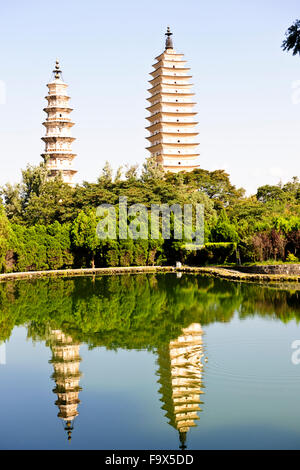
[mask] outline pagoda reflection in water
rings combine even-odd
[[[163,404],[162,409],[166,411],[166,416],[169,420],[169,424],[179,431],[180,449],[186,449],[186,435],[190,428],[196,426],[195,421],[199,419],[198,412],[202,410],[199,405],[201,404],[200,395],[203,394],[202,375],[203,365],[201,361],[203,354],[203,340],[202,342],[203,331],[200,324],[194,323],[187,328],[182,329],[182,334],[177,339],[172,341],[166,346],[158,349],[158,358],[157,362],[159,367],[157,374],[159,378],[158,382],[161,386],[159,390],[161,396],[160,400]]]
[[[162,409],[166,411],[165,415],[168,419],[170,424],[179,432],[180,448],[185,450],[187,431],[196,425],[195,421],[199,419],[198,412],[202,403],[200,397],[203,392],[202,376],[203,366],[201,360],[204,356],[203,347],[203,331],[200,324],[194,323],[187,328],[183,328],[180,336],[166,345],[157,349],[158,356],[157,363],[159,367],[157,373],[160,386],[159,392],[161,396],[160,400],[163,404]],[[58,329],[49,329],[46,343],[52,351],[52,357],[49,362],[53,365],[54,371],[51,378],[55,381],[56,385],[53,391],[57,396],[55,403],[59,409],[58,416],[63,422],[70,442],[75,419],[78,415],[79,393],[82,389],[79,385],[81,374],[79,370],[81,359],[79,355],[80,343],[73,340],[71,336]]]
[[[55,403],[59,409],[58,417],[64,422],[64,428],[67,432],[69,442],[74,428],[74,420],[78,415],[77,407],[80,402],[79,397],[79,392],[81,388],[79,385],[81,374],[79,367],[81,360],[79,353],[80,343],[75,342],[71,336],[65,334],[60,330],[50,330],[48,336],[47,345],[50,346],[52,353],[52,358],[49,362],[53,364],[54,372],[51,377],[55,381],[56,387],[52,390],[57,396]]]

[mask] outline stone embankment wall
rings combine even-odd
[[[300,264],[279,264],[277,265],[264,265],[242,266],[236,266],[232,269],[245,273],[260,274],[272,274],[295,275],[300,275]]]
[[[183,266],[177,268],[173,266],[155,266],[100,268],[68,269],[64,270],[20,272],[14,273],[6,273],[0,274],[0,282],[9,280],[28,279],[43,277],[64,277],[88,275],[90,276],[103,275],[135,274],[142,273],[164,273],[173,272],[181,276],[183,272],[213,276],[235,281],[273,282],[287,282],[300,283],[300,278],[299,265],[275,265],[273,266],[230,267],[193,267]],[[251,269],[253,272],[249,272],[240,271],[243,269]],[[291,270],[292,266],[296,266],[296,272]],[[270,268],[275,268],[275,271],[270,270]],[[283,271],[277,271],[279,267]],[[265,271],[257,271],[262,268]]]

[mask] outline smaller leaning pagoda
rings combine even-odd
[[[62,80],[62,72],[57,59],[53,75],[53,80],[47,84],[49,91],[46,97],[48,104],[44,110],[47,114],[46,120],[43,124],[46,128],[46,136],[41,138],[45,143],[45,152],[41,155],[46,162],[47,167],[49,171],[49,178],[53,178],[60,173],[64,182],[73,186],[73,178],[77,171],[73,169],[72,164],[76,155],[72,152],[72,143],[75,139],[71,134],[71,129],[74,124],[71,120],[70,115],[73,109],[69,107],[69,102],[70,98],[67,94],[68,85]]]
[[[68,439],[70,442],[72,432],[74,428],[74,420],[78,415],[77,407],[80,402],[79,395],[81,388],[79,384],[81,373],[79,369],[81,358],[79,354],[80,343],[75,342],[71,336],[66,335],[60,330],[55,330],[51,329],[48,334],[48,339],[46,344],[51,348],[52,354],[52,358],[49,362],[53,364],[54,372],[51,378],[56,382],[56,387],[52,390],[57,396],[56,404],[59,409],[58,417],[64,422],[64,429],[67,433]]]

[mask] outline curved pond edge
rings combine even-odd
[[[128,273],[130,274],[147,273],[165,273],[174,272],[181,273],[185,272],[203,274],[226,279],[236,281],[275,282],[300,282],[300,276],[295,275],[277,274],[269,274],[247,273],[240,272],[232,269],[217,267],[197,267],[183,266],[179,268],[172,266],[143,266],[139,267],[122,267],[100,268],[88,268],[72,269],[56,270],[34,271],[24,272],[6,273],[0,274],[0,281],[27,279],[46,277],[68,277],[92,275],[116,275]]]

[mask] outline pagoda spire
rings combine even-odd
[[[182,171],[192,171],[199,167],[198,160],[199,154],[196,139],[198,133],[195,127],[198,123],[194,120],[197,114],[194,110],[195,103],[193,99],[194,94],[191,90],[192,85],[190,81],[191,76],[183,54],[178,53],[173,49],[172,32],[167,27],[165,50],[156,58],[156,62],[153,66],[154,70],[150,73],[151,77],[150,83],[152,87],[148,90],[151,95],[148,99],[150,105],[147,109],[151,115],[146,118],[151,123],[147,128],[150,134],[147,138],[151,144],[147,148],[154,162],[163,167],[164,171],[175,173]]]
[[[48,102],[47,107],[43,109],[47,114],[47,118],[43,124],[46,128],[46,134],[42,139],[45,143],[45,150],[42,156],[46,164],[49,179],[53,178],[60,174],[64,182],[73,186],[73,178],[77,171],[73,169],[72,162],[76,155],[72,151],[72,144],[75,138],[71,136],[71,127],[75,124],[71,121],[70,114],[73,110],[69,105],[70,98],[67,94],[68,85],[62,80],[62,71],[58,59],[57,59],[54,67],[52,81],[47,84],[49,91],[47,96],[45,97]]]
[[[173,42],[171,37],[173,34],[174,33],[170,32],[170,28],[168,25],[167,30],[168,31],[164,34],[167,36],[166,41],[166,45],[165,49],[173,49]]]
[[[179,431],[179,438],[181,445],[178,447],[182,450],[185,450],[187,448],[186,443],[186,436],[187,432],[185,432]]]
[[[54,78],[57,79],[61,79],[61,76],[62,72],[60,68],[59,61],[57,58],[55,65],[55,69],[53,70]]]
[[[186,437],[190,427],[195,427],[196,425],[194,421],[199,419],[197,411],[201,411],[200,404],[201,404],[200,395],[203,394],[202,375],[203,365],[201,361],[203,354],[203,340],[202,342],[203,331],[200,324],[195,323],[186,328],[182,329],[182,334],[176,339],[158,350],[158,358],[157,362],[159,367],[157,374],[159,378],[158,382],[161,386],[159,390],[161,396],[160,400],[163,404],[162,408],[166,413],[170,425],[178,431],[180,444],[179,448],[183,450],[186,449]]]

